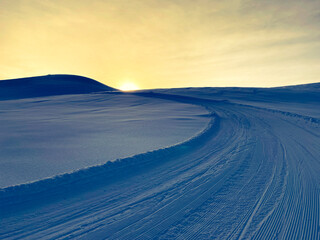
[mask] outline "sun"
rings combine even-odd
[[[128,81],[126,82],[124,82],[119,88],[120,90],[125,91],[134,91],[139,89],[139,88],[135,83],[130,81],[130,82]]]

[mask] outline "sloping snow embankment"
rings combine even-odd
[[[5,101],[0,101],[0,142],[1,146],[0,153],[0,188],[31,182],[50,177],[105,163],[110,161],[169,146],[186,140],[200,132],[205,128],[209,121],[206,110],[198,106],[164,100],[141,97],[129,94],[85,94],[81,95],[72,95]]]

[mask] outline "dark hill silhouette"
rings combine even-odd
[[[34,77],[5,80],[0,81],[0,100],[8,100],[26,98],[49,96],[55,95],[74,94],[80,94],[96,92],[105,91],[118,91],[115,89],[107,86],[99,82],[92,79],[80,76],[72,75],[47,75],[45,76],[40,76]]]

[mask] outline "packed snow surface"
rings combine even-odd
[[[107,159],[106,152],[95,153],[95,149],[103,143],[83,131],[74,140],[68,127],[76,131],[85,126],[91,134],[94,129],[99,134],[115,134],[124,141],[121,147],[136,149],[136,145],[130,146],[124,136],[141,135],[140,131],[130,132],[131,127],[137,125],[135,120],[140,119],[150,135],[142,145],[163,137],[164,142],[171,141],[164,148],[134,155],[129,157],[28,184],[5,188],[0,193],[0,215],[1,219],[0,238],[5,239],[218,239],[320,239],[320,95],[319,84],[275,89],[226,88],[165,89],[125,94],[106,93],[95,95],[72,95],[41,100],[46,105],[37,105],[36,100],[1,103],[1,115],[6,117],[5,125],[15,133],[14,128],[21,125],[14,114],[30,125],[24,125],[29,130],[42,129],[46,116],[53,129],[54,140],[45,141],[32,137],[21,146],[16,142],[5,141],[1,147],[10,145],[14,152],[22,146],[21,154],[31,155],[39,147],[53,147],[51,141],[58,147],[72,147],[72,142],[80,141],[85,148],[84,139],[88,140],[87,150],[76,156],[84,159],[83,155]],[[122,111],[120,107],[136,101],[139,113],[128,119],[129,114]],[[173,144],[191,135],[184,135],[172,140],[175,136],[179,129],[169,129],[180,126],[194,136],[184,142]],[[209,112],[204,119],[211,118],[206,128],[200,134],[197,128],[207,120],[202,120],[204,107]],[[65,164],[77,160],[64,155],[63,150],[57,162]],[[45,106],[58,109],[59,117],[49,116]],[[104,132],[104,122],[117,125]],[[105,107],[109,101],[117,102],[114,108]],[[162,113],[153,115],[150,109],[158,109]],[[104,112],[111,111],[120,122]],[[160,115],[166,119],[162,122],[155,121]],[[31,111],[22,118],[22,111]],[[125,132],[113,133],[119,129],[124,128]],[[52,156],[43,156],[45,163]],[[8,130],[1,129],[8,135]],[[21,135],[27,137],[26,131]],[[190,120],[192,127],[188,129]],[[106,138],[106,146],[110,144]],[[151,148],[157,149],[152,143]],[[42,121],[32,121],[36,118]]]

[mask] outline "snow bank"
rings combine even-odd
[[[146,171],[159,165],[187,154],[199,148],[211,138],[219,129],[219,117],[214,114],[210,115],[211,121],[204,130],[195,136],[181,143],[171,146],[148,152],[106,163],[102,165],[90,167],[73,172],[64,174],[30,183],[4,188],[0,190],[0,203],[1,213],[3,216],[8,212],[12,212],[12,208],[16,210],[32,206],[37,206],[42,203],[48,203],[71,196],[89,191],[124,179],[128,179],[132,174],[136,174],[140,172]]]
[[[209,122],[209,118],[205,109],[198,106],[182,103],[127,94],[117,94],[103,93],[99,94],[68,95],[5,101],[0,101],[0,146],[0,187],[5,187],[30,182],[89,167],[106,163],[106,162],[173,145],[186,140],[203,130]]]

